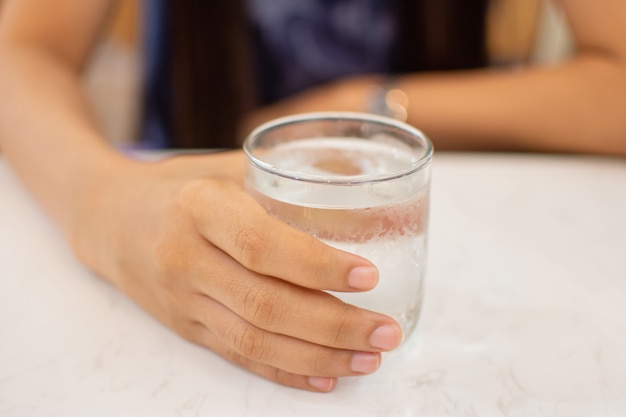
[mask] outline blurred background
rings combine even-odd
[[[84,79],[88,92],[105,133],[115,143],[123,144],[131,142],[137,135],[141,92],[142,62],[142,0],[120,0],[115,15],[106,29],[103,41],[94,55],[85,74]],[[572,51],[572,39],[562,12],[550,0],[493,0],[490,10],[488,29],[488,48],[492,65],[497,66],[511,66],[531,64],[550,65],[567,58]]]

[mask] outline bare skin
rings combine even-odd
[[[599,3],[580,0],[559,0],[567,15],[577,46],[577,52],[571,59],[556,66],[506,70],[481,70],[446,73],[408,74],[396,85],[408,95],[408,122],[420,128],[432,139],[437,150],[523,151],[538,152],[584,153],[626,156],[626,86],[626,11],[626,4],[619,0],[603,0]],[[368,75],[348,78],[314,89],[258,111],[250,116],[243,130],[269,119],[289,113],[328,110],[363,111],[380,77]]]
[[[110,6],[109,1],[64,0],[55,3],[23,0],[5,3],[0,24],[0,90],[5,104],[0,111],[0,139],[5,158],[61,228],[79,258],[101,276],[113,283],[166,325],[189,340],[202,345],[250,371],[281,384],[314,391],[331,391],[339,376],[358,375],[374,372],[380,364],[381,352],[395,348],[401,342],[401,330],[392,318],[344,304],[320,290],[361,291],[375,287],[378,277],[375,267],[365,259],[333,249],[269,216],[240,187],[243,159],[240,152],[172,158],[158,163],[140,163],[120,155],[107,145],[85,103],[78,76]],[[70,36],[60,35],[69,27],[74,28]]]
[[[180,335],[269,380],[297,388],[325,392],[333,390],[339,377],[372,373],[380,366],[381,352],[394,349],[401,341],[400,328],[391,318],[341,303],[321,290],[365,291],[375,287],[379,274],[369,261],[334,249],[271,218],[241,189],[243,158],[240,152],[176,157],[155,163],[142,163],[123,156],[108,145],[89,110],[80,84],[80,73],[114,2],[110,0],[4,0],[0,17],[0,146],[7,161],[64,233],[79,259]],[[554,69],[534,69],[519,73],[417,74],[404,78],[402,87],[410,97],[409,119],[430,134],[439,148],[537,150],[626,155],[626,103],[625,38],[626,4],[619,0],[603,0],[591,3],[581,0],[563,0],[582,52],[570,62]],[[287,113],[316,110],[363,110],[366,90],[376,79],[360,77],[340,81],[251,114],[244,126]]]

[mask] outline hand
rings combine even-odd
[[[190,341],[207,347],[230,361],[266,378],[285,385],[315,391],[331,391],[340,376],[369,374],[377,369],[381,359],[380,352],[396,348],[402,337],[398,324],[391,318],[346,304],[322,290],[362,291],[374,288],[379,277],[372,263],[355,255],[340,251],[269,216],[241,187],[243,157],[240,151],[202,156],[183,156],[155,164],[139,164],[111,180],[85,210],[83,231],[74,244],[82,260],[111,281],[162,322]]]
[[[254,111],[245,117],[240,126],[239,138],[244,138],[255,127],[267,121],[280,117],[298,113],[329,111],[367,112],[370,100],[379,86],[383,76],[374,74],[375,75],[361,75],[351,76],[308,89],[300,93]]]

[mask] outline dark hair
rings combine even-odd
[[[243,115],[254,108],[257,102],[249,38],[250,33],[244,0],[232,0],[221,2],[202,0],[176,0],[168,2],[166,26],[168,31],[170,55],[166,61],[170,80],[171,114],[166,127],[175,148],[231,148],[239,145],[237,124]],[[400,41],[393,53],[392,70],[396,72],[467,69],[485,66],[487,62],[485,43],[485,19],[488,0],[399,0],[398,5],[401,18]]]

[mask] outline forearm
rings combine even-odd
[[[409,96],[409,122],[423,129],[434,141],[437,149],[573,152],[626,155],[626,69],[607,59],[581,56],[559,67],[549,68],[532,68],[516,71],[479,70],[474,72],[407,76],[399,85]]]
[[[618,61],[603,57],[583,55],[557,67],[534,67],[517,70],[484,69],[442,73],[417,73],[405,75],[395,85],[408,95],[408,122],[424,131],[433,141],[437,150],[528,151],[626,155],[626,68]],[[377,74],[349,78],[307,91],[297,96],[260,109],[247,118],[242,129],[247,132],[256,125],[272,118],[299,112],[320,111],[369,111],[372,98],[383,78]]]
[[[4,155],[22,181],[52,216],[68,239],[73,239],[81,206],[95,194],[103,182],[115,175],[120,175],[130,162],[113,150],[100,136],[95,122],[82,95],[78,76],[62,62],[38,50],[4,44],[0,46],[0,90],[2,94],[2,102],[0,106],[0,146]]]

